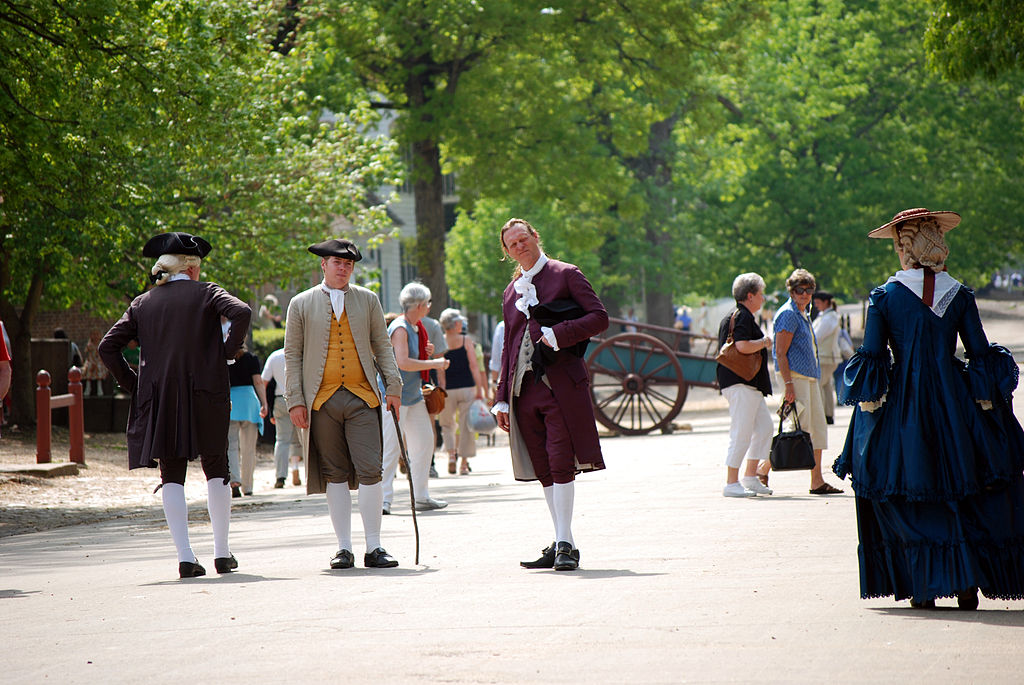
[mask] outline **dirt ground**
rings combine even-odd
[[[77,476],[41,477],[0,473],[0,537],[118,518],[149,521],[158,526],[164,525],[160,494],[154,492],[160,482],[158,469],[128,470],[125,434],[100,433],[85,435],[85,464]],[[36,451],[35,435],[5,428],[0,444],[0,464],[34,464]],[[254,485],[256,496],[233,499],[233,508],[260,506],[258,493],[271,489],[273,482],[273,461],[272,446],[260,443],[257,448],[257,464]],[[186,481],[186,497],[191,502],[206,502],[205,480],[200,465],[190,465]],[[68,432],[66,428],[55,427],[51,452],[53,462],[67,462],[69,450]],[[202,506],[189,506],[190,520],[202,520],[207,514]],[[304,494],[306,489],[290,485],[290,478],[287,487]]]
[[[127,470],[125,434],[86,434],[85,457],[86,465],[77,476],[47,478],[0,473],[0,537],[117,518],[134,519],[157,526],[164,526],[160,495],[153,492],[159,484],[159,472],[154,469]],[[989,340],[1005,345],[1012,351],[1019,363],[1024,361],[1024,305],[1016,301],[978,300],[979,307]],[[0,464],[35,464],[35,434],[5,427],[0,443]],[[254,488],[255,496],[232,500],[232,508],[264,506],[259,495],[271,490],[274,481],[272,446],[259,443]],[[206,498],[205,480],[199,464],[190,465],[186,483],[186,497],[191,503],[202,504]],[[689,401],[683,411],[720,410],[726,406],[722,397],[709,391]],[[54,429],[52,455],[54,462],[68,462],[68,430],[60,427]],[[860,305],[846,305],[842,310],[850,314],[854,331],[861,325]],[[189,506],[190,520],[202,520],[206,515],[204,506]],[[289,479],[286,488],[303,495],[305,486],[294,487]]]

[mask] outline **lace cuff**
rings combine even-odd
[[[1000,399],[1008,401],[1018,384],[1019,372],[1017,365],[1008,349],[992,343],[987,350],[969,360],[967,364],[967,373],[973,399],[981,403]]]
[[[843,381],[840,391],[840,401],[844,404],[852,406],[861,403],[876,403],[881,406],[890,384],[892,369],[892,360],[887,348],[880,354],[871,354],[861,346],[849,361],[843,375]]]

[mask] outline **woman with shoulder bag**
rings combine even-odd
[[[421,321],[430,309],[432,293],[424,284],[413,282],[403,287],[399,299],[404,312],[387,327],[397,363],[403,379],[402,404],[399,420],[400,427],[405,440],[409,459],[417,510],[430,510],[445,508],[448,502],[430,498],[428,485],[430,465],[434,447],[434,434],[432,421],[425,406],[423,391],[423,384],[431,369],[442,371],[450,364],[445,358],[431,359],[433,345],[429,342]]]
[[[742,354],[756,354],[760,359],[760,367],[752,379],[746,380],[719,362],[717,369],[717,378],[722,394],[728,399],[730,418],[730,440],[726,458],[727,481],[722,494],[727,497],[749,497],[758,494],[771,495],[772,491],[757,479],[758,460],[767,458],[773,431],[773,424],[764,400],[772,391],[767,365],[767,349],[771,347],[771,339],[764,335],[754,318],[765,302],[765,281],[757,273],[744,273],[736,277],[732,286],[732,293],[737,303],[736,309],[723,319],[719,327],[719,348],[723,347],[731,336],[735,349]],[[744,479],[739,481],[739,468],[745,456],[747,460]]]

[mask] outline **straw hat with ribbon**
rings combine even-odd
[[[914,208],[901,211],[895,215],[891,221],[869,232],[868,238],[895,238],[899,227],[905,221],[930,217],[934,217],[943,233],[955,228],[960,222],[961,218],[958,213],[951,211],[931,211],[925,208]]]

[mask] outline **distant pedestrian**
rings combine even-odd
[[[424,284],[413,282],[404,286],[400,294],[400,303],[404,312],[391,323],[388,329],[396,360],[403,382],[401,400],[402,407],[400,425],[408,453],[415,497],[415,507],[420,510],[435,510],[447,507],[447,501],[431,498],[429,488],[429,475],[435,444],[433,421],[427,411],[424,401],[422,387],[431,370],[445,370],[450,363],[444,358],[434,358],[435,350],[421,321],[431,307],[431,292]]]
[[[439,418],[442,429],[445,448],[448,454],[448,473],[455,474],[458,461],[461,456],[460,475],[468,475],[470,471],[469,459],[476,455],[475,433],[468,423],[469,406],[477,399],[484,400],[485,381],[477,359],[475,342],[465,334],[461,312],[450,308],[443,311],[440,318],[440,324],[445,333],[447,349],[443,356],[449,361],[449,367],[442,374],[447,395],[445,406]]]
[[[812,324],[813,331],[815,336],[820,368],[819,388],[821,393],[825,418],[828,425],[834,424],[834,416],[836,397],[833,375],[837,367],[842,361],[840,346],[840,320],[833,296],[826,291],[817,291],[813,296],[813,304],[818,313]]]
[[[296,486],[301,485],[299,466],[302,456],[301,430],[295,427],[291,422],[285,396],[287,386],[284,348],[280,348],[269,355],[265,363],[261,376],[264,382],[268,384],[273,381],[275,386],[274,397],[267,397],[268,403],[272,403],[272,415],[271,422],[275,427],[275,488],[283,488],[291,465],[292,484]]]
[[[213,531],[216,572],[229,573],[239,565],[229,550],[230,498],[227,441],[230,412],[228,361],[239,351],[250,324],[251,308],[213,283],[199,282],[201,261],[212,249],[208,242],[187,232],[157,234],[144,246],[143,257],[156,258],[151,279],[156,287],[134,299],[122,318],[107,332],[98,347],[101,358],[123,389],[132,395],[127,434],[129,468],[160,467],[163,510],[177,551],[180,578],[206,575],[190,545],[184,484],[188,462],[200,458],[207,483],[208,509]],[[142,357],[136,374],[121,352],[133,341],[139,342]],[[230,332],[226,340],[221,337],[221,315],[230,321]]]
[[[262,379],[259,359],[243,346],[229,369],[231,388],[231,421],[229,430],[228,453],[233,497],[252,496],[254,491],[254,475],[258,435],[263,433],[263,420],[269,413],[264,383]]]
[[[718,341],[719,350],[726,342],[731,328],[734,343],[738,351],[745,354],[757,354],[761,359],[760,369],[752,379],[746,380],[721,364],[717,365],[716,372],[718,384],[729,405],[730,423],[729,445],[726,456],[727,478],[722,494],[727,497],[746,497],[758,495],[771,495],[773,491],[757,478],[757,466],[768,457],[774,427],[763,397],[773,394],[767,363],[767,350],[771,348],[771,340],[758,326],[755,317],[764,302],[765,281],[757,273],[743,273],[733,280],[732,292],[737,308],[724,317],[719,326]],[[745,475],[740,482],[739,468],[746,459]]]
[[[784,381],[784,403],[792,406],[802,429],[810,433],[813,446],[815,465],[811,470],[809,493],[816,495],[840,494],[842,490],[831,485],[824,480],[821,470],[822,453],[827,446],[827,427],[819,384],[820,371],[814,334],[807,312],[817,285],[814,276],[804,269],[795,269],[785,283],[791,297],[777,310],[773,323],[775,368]],[[765,462],[758,468],[763,483],[767,479],[770,462]]]

